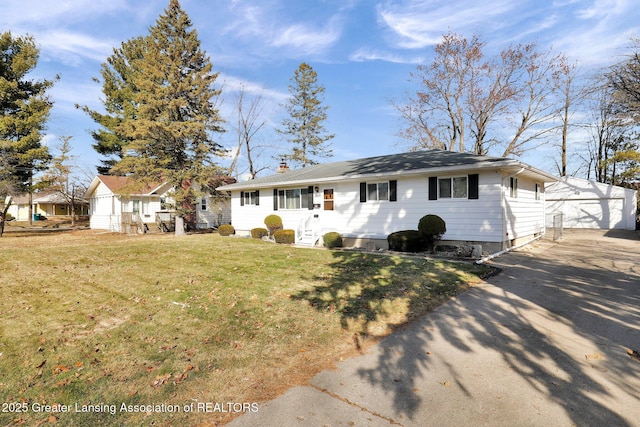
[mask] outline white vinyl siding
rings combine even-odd
[[[435,200],[428,200],[428,176],[418,176],[407,178],[397,177],[397,202],[377,203],[361,202],[360,183],[353,180],[327,183],[319,189],[333,188],[334,204],[334,211],[300,209],[296,210],[281,209],[273,211],[273,188],[260,189],[261,199],[260,206],[250,209],[241,209],[240,204],[240,191],[233,191],[232,198],[233,226],[246,235],[252,228],[264,227],[264,219],[267,215],[275,213],[283,219],[284,228],[295,229],[300,220],[311,215],[318,215],[323,232],[336,231],[345,235],[385,239],[388,234],[399,230],[416,229],[420,217],[429,214],[436,214],[443,218],[447,225],[447,232],[442,238],[452,240],[501,242],[504,231],[502,207],[502,176],[494,171],[479,174],[478,181],[479,199],[472,200],[465,198],[446,198]]]
[[[518,178],[508,177],[505,178],[505,192],[506,240],[510,240],[527,236],[531,236],[544,232],[545,224],[545,204],[539,186],[536,192],[536,182],[520,175]]]

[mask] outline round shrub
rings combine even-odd
[[[281,217],[277,215],[273,214],[270,214],[272,215],[268,215],[265,219],[264,222],[269,232],[269,236],[273,236],[275,231],[283,229],[283,225]]]
[[[387,238],[390,250],[402,252],[423,252],[426,248],[426,242],[418,230],[404,230],[396,232],[390,234]]]
[[[275,231],[273,236],[276,242],[276,243],[285,244],[293,244],[295,240],[295,232],[294,230],[286,229],[280,229]]]
[[[446,232],[446,225],[444,220],[436,215],[430,214],[420,218],[418,226],[418,230],[427,244],[428,249],[433,250],[435,244]]]
[[[251,235],[252,237],[257,239],[261,239],[269,234],[267,229],[263,228],[253,228],[251,231]]]
[[[343,243],[341,235],[337,232],[329,232],[323,235],[324,246],[328,248],[333,248],[342,247]]]
[[[223,236],[227,236],[235,234],[235,229],[232,225],[228,224],[223,224],[218,227],[218,231],[219,235]]]

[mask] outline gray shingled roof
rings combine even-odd
[[[287,185],[355,179],[370,177],[435,173],[449,170],[453,171],[467,169],[519,169],[524,168],[531,174],[537,175],[545,181],[555,181],[556,179],[547,173],[537,170],[521,162],[511,159],[475,155],[470,153],[462,153],[440,150],[426,150],[412,152],[380,156],[322,164],[307,167],[239,183],[218,187],[218,190],[237,190],[270,187],[277,185]]]

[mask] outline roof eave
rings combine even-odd
[[[557,181],[557,178],[517,161],[509,159],[505,159],[501,161],[481,163],[471,165],[462,165],[428,168],[424,168],[412,170],[401,170],[392,172],[335,176],[312,179],[284,180],[258,183],[250,181],[217,187],[216,190],[223,191],[234,191],[246,189],[258,189],[271,188],[279,186],[291,186],[307,184],[312,184],[343,181],[349,181],[365,179],[405,176],[430,175],[442,173],[453,173],[462,171],[477,170],[496,170],[525,167],[525,169],[530,170],[534,173],[544,176],[552,181]]]

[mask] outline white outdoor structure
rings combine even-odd
[[[134,186],[127,177],[98,175],[94,178],[85,196],[90,201],[90,228],[118,232],[122,232],[122,220],[123,214],[136,214],[149,228],[156,227],[156,213],[169,210],[172,202],[171,195],[172,186],[166,182],[138,187]],[[197,228],[211,228],[230,221],[230,210],[228,198],[216,197],[206,194],[195,203]]]
[[[470,243],[480,243],[488,250],[501,250],[544,233],[545,229],[544,193],[545,182],[556,181],[555,177],[516,160],[437,150],[428,150],[316,165],[249,181],[223,186],[217,189],[232,192],[232,222],[238,234],[248,235],[252,228],[264,227],[264,218],[271,213],[282,217],[284,228],[296,230],[296,242],[300,244],[318,244],[319,237],[329,231],[338,231],[347,245],[360,246],[373,242],[377,247],[386,248],[388,235],[392,232],[417,228],[420,217],[429,214],[436,214],[445,220],[447,231],[442,240]]]
[[[563,214],[563,227],[568,228],[617,229],[636,230],[637,191],[617,186],[571,177],[565,177],[560,181],[551,185],[547,189],[547,215]]]

